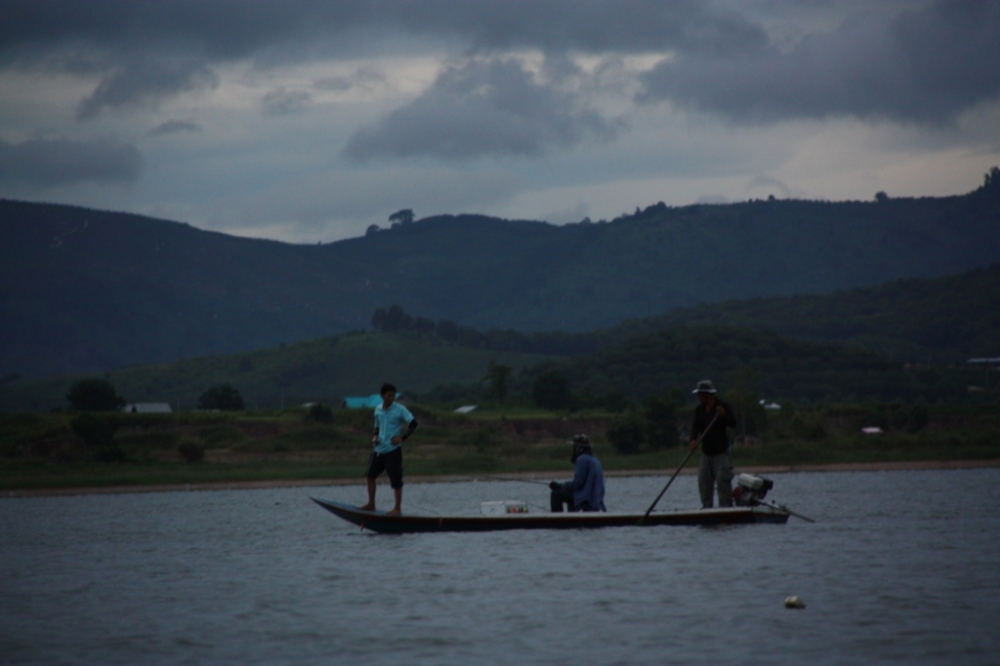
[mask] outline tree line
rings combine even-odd
[[[507,329],[492,328],[484,332],[446,319],[433,320],[420,316],[413,316],[405,312],[401,306],[395,304],[387,308],[377,308],[372,316],[371,325],[376,331],[407,335],[429,335],[462,347],[512,352],[520,352],[562,356],[570,356],[594,353],[613,340],[613,336],[602,331],[586,333],[567,333],[560,331],[536,332],[525,333]]]
[[[74,381],[66,395],[72,411],[80,412],[69,422],[73,433],[83,441],[86,451],[96,460],[103,462],[122,462],[127,457],[114,438],[121,425],[117,415],[129,402],[118,393],[112,382],[102,378],[91,377]],[[225,411],[242,411],[245,407],[243,397],[237,389],[228,384],[218,384],[210,387],[200,395],[197,409]],[[181,456],[189,462],[197,462],[204,458],[204,446],[183,441],[178,450]]]

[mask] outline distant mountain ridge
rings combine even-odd
[[[398,303],[411,312],[472,327],[580,332],[698,304],[776,295],[819,294],[909,277],[930,277],[958,273],[1000,261],[1000,175],[993,169],[981,188],[962,196],[835,203],[775,200],[673,208],[658,204],[606,223],[584,223],[562,226],[468,215],[432,217],[328,245],[298,245],[233,237],[149,217],[0,199],[0,375],[15,372],[26,378],[57,373],[98,372],[125,365],[252,350],[367,327],[375,309]]]
[[[375,330],[406,335],[432,335],[450,343],[469,348],[563,356],[595,354],[604,348],[674,327],[708,327],[775,332],[783,336],[803,340],[844,343],[864,348],[888,360],[940,363],[961,362],[972,356],[1000,357],[1000,262],[983,269],[931,279],[911,278],[875,286],[842,290],[829,294],[762,297],[678,308],[662,315],[626,321],[618,325],[582,333],[544,332],[521,332],[499,329],[480,331],[444,320],[436,322],[409,315],[398,305],[377,309],[372,322]]]

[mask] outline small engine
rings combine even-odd
[[[737,478],[737,484],[733,491],[733,496],[734,504],[738,506],[753,506],[758,504],[766,495],[769,490],[773,488],[773,483],[771,480],[744,473],[740,473]]]

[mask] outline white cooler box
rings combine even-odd
[[[527,504],[523,501],[508,500],[510,501],[486,501],[481,503],[481,511],[483,515],[496,515],[518,513],[527,513],[528,509]]]

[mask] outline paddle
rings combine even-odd
[[[759,504],[765,505],[785,512],[791,515],[807,521],[808,522],[813,523],[817,522],[815,520],[803,515],[790,510],[786,506],[777,504],[773,502],[759,502]]]
[[[695,442],[695,446],[691,448],[688,454],[656,498],[644,514],[639,520],[637,524],[641,526],[679,473],[687,463],[690,458],[697,449],[702,440],[718,418],[720,414],[717,412],[706,429],[701,434]]]

